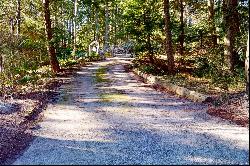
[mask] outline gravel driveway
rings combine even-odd
[[[130,62],[125,59],[119,58],[111,58],[105,61],[93,63],[94,64],[82,68],[71,84],[63,85],[59,90],[61,94],[56,102],[52,104],[44,111],[44,118],[33,131],[36,137],[29,147],[13,164],[117,164],[221,164],[249,164],[249,129],[232,124],[219,118],[213,117],[205,113],[207,108],[204,104],[196,103],[154,90],[148,85],[139,81],[134,74],[125,72],[123,64]]]

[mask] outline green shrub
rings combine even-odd
[[[104,55],[104,57],[109,58],[113,57],[111,56],[113,55],[109,52],[106,52]]]
[[[91,52],[91,55],[88,55],[84,57],[87,62],[93,61],[97,61],[102,59],[100,55],[95,52]]]
[[[234,86],[240,82],[244,82],[244,68],[240,66],[236,66],[234,74],[227,70],[224,62],[224,58],[222,46],[217,47],[219,48],[215,48],[208,50],[207,54],[205,54],[202,58],[201,56],[196,58],[196,68],[194,71],[193,75],[199,77],[203,77],[211,79],[212,83],[216,85],[225,90],[228,90],[229,87],[233,87]]]
[[[67,67],[72,66],[78,63],[77,62],[75,59],[69,58],[67,59],[59,60],[60,65],[64,67]]]

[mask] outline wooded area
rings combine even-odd
[[[239,82],[244,84],[248,77],[248,62],[247,41],[249,22],[249,3],[245,0],[181,0],[175,1],[167,0],[46,0],[3,0],[0,4],[0,32],[1,36],[0,43],[1,95],[10,94],[18,89],[22,85],[33,85],[45,77],[51,77],[55,73],[61,72],[64,67],[84,61],[95,60],[111,56],[115,50],[124,49],[135,57],[134,66],[146,72],[161,75],[187,75],[197,78],[207,78],[227,91],[232,86],[237,87]],[[100,46],[98,52],[89,52],[89,46],[95,40]]]
[[[249,165],[249,0],[244,0],[0,0],[0,165],[58,165],[62,164],[67,165],[168,165],[172,164],[181,165]]]

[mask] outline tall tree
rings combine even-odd
[[[48,54],[50,57],[50,61],[53,72],[55,72],[55,73],[60,71],[60,68],[59,63],[57,59],[54,44],[52,42],[53,38],[53,34],[51,25],[50,12],[49,5],[50,7],[50,1],[48,0],[43,0],[44,16],[45,22],[45,26],[47,38],[47,42],[48,42],[47,46]]]
[[[247,49],[245,63],[245,68],[246,82],[246,92],[249,97],[249,50],[250,52],[249,47],[249,32],[248,34]]]
[[[208,0],[208,12],[209,10],[208,20],[210,28],[210,32],[212,36],[212,41],[213,45],[216,45],[217,44],[216,29],[214,17],[215,17],[215,8],[214,10],[215,5],[215,1],[213,0]]]
[[[106,1],[105,4],[105,29],[104,44],[104,52],[106,52],[109,48],[109,33],[110,29],[109,20],[109,10],[108,1]]]
[[[16,18],[17,22],[17,29],[16,33],[18,36],[20,32],[21,18],[21,0],[17,0],[17,14]]]
[[[15,28],[15,21],[13,17],[11,17],[9,21],[10,23],[10,34],[14,34]]]
[[[95,13],[95,30],[94,41],[95,39],[98,43],[99,41],[99,7],[95,2],[94,6],[96,10]]]
[[[75,56],[76,48],[76,31],[77,17],[77,8],[78,4],[77,0],[74,0],[74,11],[73,26],[73,56]]]
[[[117,22],[118,18],[117,20],[118,11],[118,7],[116,3],[115,5],[114,18],[114,44],[116,47],[117,43]]]
[[[143,20],[145,26],[146,40],[146,47],[148,51],[149,55],[149,60],[150,58],[151,63],[154,63],[153,51],[151,39],[152,33],[152,28],[151,28],[152,26],[150,12],[152,12],[148,9],[144,9]]]
[[[172,44],[172,36],[170,26],[170,15],[169,8],[170,8],[169,4],[169,0],[164,0],[164,16],[165,26],[166,42],[166,50],[168,65],[168,70],[170,73],[174,73],[174,66],[175,68],[174,62],[174,58]]]
[[[184,9],[183,0],[179,0],[180,14],[180,33],[179,37],[180,47],[180,54],[182,57],[184,50],[184,36],[185,38],[184,34],[185,36],[184,31]]]
[[[223,4],[224,22],[225,20],[226,34],[224,39],[225,51],[224,49],[225,62],[229,71],[232,72],[234,71],[235,65],[235,59],[237,59],[237,54],[235,46],[236,36],[237,36],[237,32],[239,32],[239,19],[237,7],[238,5],[238,0],[224,0]]]

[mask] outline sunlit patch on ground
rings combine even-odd
[[[44,119],[33,132],[36,138],[29,148],[14,164],[166,164],[244,164],[248,163],[249,156],[248,141],[249,132],[247,128],[236,126],[229,123],[218,118],[213,118],[205,113],[206,106],[198,103],[195,103],[156,91],[145,84],[137,81],[131,73],[125,73],[120,61],[116,57],[115,63],[111,58],[106,62],[100,62],[83,68],[83,72],[75,79],[75,82],[66,86],[61,89],[62,92],[60,97],[56,103],[49,105],[44,114]],[[97,72],[104,79],[108,79],[108,82],[95,82]]]

